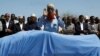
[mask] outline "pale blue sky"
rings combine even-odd
[[[99,16],[100,18],[100,0],[0,0],[0,15],[6,13],[6,12],[15,13],[18,17],[18,15],[22,15],[29,16],[33,13],[35,13],[38,17],[42,15],[43,8],[45,8],[48,3],[52,3],[56,5],[55,6],[59,11],[60,14],[62,14],[66,12],[67,12],[78,15],[83,14],[83,15],[87,15],[92,16],[90,15]]]

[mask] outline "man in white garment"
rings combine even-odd
[[[39,27],[41,27],[42,28],[42,30],[49,31],[49,32],[59,32],[59,27],[63,28],[64,27],[64,24],[63,21],[59,18],[56,17],[55,8],[53,4],[49,4],[47,5],[47,9],[45,9],[44,14],[47,14],[45,16],[44,15],[41,18],[39,18],[39,22],[38,22],[39,23]],[[44,28],[44,29],[43,28]]]

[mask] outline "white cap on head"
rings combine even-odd
[[[23,16],[18,16],[18,18],[23,18]]]
[[[34,13],[33,12],[31,16],[36,17],[36,14]]]
[[[89,16],[86,15],[85,18],[88,19],[89,19]]]
[[[53,7],[55,7],[54,4],[50,3],[46,6],[49,7],[55,8]]]

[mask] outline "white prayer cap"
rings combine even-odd
[[[46,6],[49,7],[55,8],[53,7],[55,7],[54,4],[50,3]]]
[[[18,18],[23,18],[23,16],[18,16]]]
[[[89,16],[86,15],[85,18],[88,19],[89,19]]]
[[[31,16],[36,17],[36,14],[34,13],[33,12]]]

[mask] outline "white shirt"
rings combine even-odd
[[[54,24],[58,25],[56,24],[58,24],[58,20],[56,18],[52,20],[54,21],[51,22],[51,27],[54,27]]]
[[[44,25],[42,25],[41,29],[43,32],[44,28]]]
[[[58,32],[58,19],[56,17],[51,21],[53,22],[51,22],[47,20],[45,20],[43,24],[44,26],[44,30],[47,31],[54,32]]]
[[[92,27],[94,28],[95,25],[93,23]]]
[[[9,25],[9,21],[6,21],[6,26],[8,29]]]
[[[98,32],[98,24],[95,24],[91,26],[93,27],[95,32]]]
[[[3,29],[1,21],[0,22],[0,31],[4,30]]]
[[[83,23],[80,23],[81,30],[85,30],[83,28]]]
[[[20,27],[22,31],[23,29],[23,24],[20,24]]]

